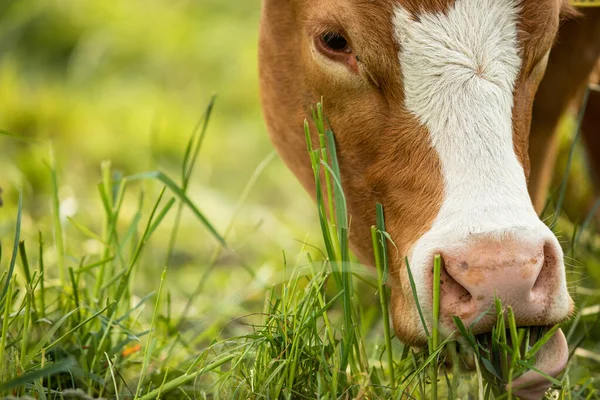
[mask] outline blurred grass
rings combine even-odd
[[[235,293],[247,288],[253,274],[271,276],[280,266],[282,249],[296,251],[309,232],[318,232],[312,202],[280,160],[274,159],[259,109],[256,56],[259,1],[229,2],[218,0],[186,1],[21,0],[0,2],[0,130],[22,137],[22,141],[0,134],[0,180],[5,204],[0,213],[0,237],[5,242],[14,235],[17,192],[22,187],[24,199],[22,239],[34,246],[38,239],[38,230],[51,235],[50,143],[55,156],[68,265],[79,265],[81,255],[97,260],[102,254],[102,247],[65,220],[69,217],[98,233],[102,228],[97,184],[102,180],[100,165],[105,159],[124,175],[160,168],[176,178],[187,140],[214,92],[218,94],[217,104],[187,193],[222,233],[231,224],[228,240],[232,250],[221,253],[200,297],[192,304],[190,325],[198,329],[254,311],[244,303],[245,297],[262,303],[262,292],[257,289],[237,298]],[[170,293],[173,309],[182,310],[196,290],[214,254],[214,242],[186,208],[165,290]],[[142,297],[154,289],[164,265],[154,260],[165,260],[173,215],[169,215],[154,236],[151,249],[144,253],[143,267],[133,282]],[[123,207],[121,228],[136,214],[138,195],[129,193]],[[255,170],[266,159],[271,160],[257,179],[257,185],[249,189],[246,201],[238,207],[238,201]],[[53,248],[47,250],[48,278],[57,277]],[[155,184],[143,183],[137,190],[146,190],[152,199],[160,188]]]
[[[259,1],[229,2],[220,0],[178,1],[13,0],[1,2],[0,10],[0,128],[31,140],[27,142],[0,137],[2,182],[8,210],[0,219],[0,234],[4,236],[13,229],[10,216],[15,203],[17,188],[24,188],[25,226],[32,227],[31,218],[44,220],[49,189],[47,162],[49,153],[47,143],[51,141],[64,185],[60,189],[61,201],[86,222],[96,209],[96,184],[100,178],[99,164],[104,160],[111,160],[113,168],[125,174],[159,168],[168,171],[176,170],[187,138],[200,117],[212,93],[218,93],[218,101],[190,188],[193,198],[202,199],[202,205],[217,226],[224,228],[252,172],[272,151],[261,119],[258,98],[256,55]],[[249,253],[249,264],[262,264],[315,229],[311,201],[277,158],[267,166],[239,215],[245,216],[234,224],[233,236],[240,238],[240,248]],[[184,267],[209,258],[210,246],[201,246],[207,237],[192,224],[182,224],[182,240],[195,251],[176,254],[176,260]]]

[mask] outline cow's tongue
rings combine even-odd
[[[569,354],[567,342],[562,330],[558,329],[554,335],[539,351],[536,355],[536,360],[535,367],[549,376],[556,377],[566,366]],[[538,400],[543,398],[545,392],[550,388],[551,384],[546,378],[534,371],[528,371],[513,382],[513,393],[517,396],[524,400]]]

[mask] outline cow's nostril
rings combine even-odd
[[[460,308],[460,306],[470,302],[473,297],[469,290],[459,283],[451,274],[445,261],[442,261],[442,265],[440,281],[440,289],[443,303],[454,306],[453,308]],[[464,271],[464,270],[468,269],[468,265],[465,261],[457,264],[457,268]]]
[[[537,295],[538,294],[550,293],[556,289],[556,283],[558,282],[557,275],[559,269],[558,266],[561,260],[552,243],[546,243],[544,246],[542,256],[543,257],[542,266],[535,282],[532,288],[532,292]]]

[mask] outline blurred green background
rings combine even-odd
[[[0,179],[5,205],[0,211],[0,236],[7,245],[13,238],[18,189],[24,192],[23,238],[30,247],[36,247],[38,230],[44,231],[51,247],[51,183],[49,167],[51,146],[57,163],[63,219],[70,216],[99,234],[102,225],[101,206],[97,186],[101,178],[101,162],[110,159],[113,169],[126,175],[160,168],[177,180],[187,141],[214,93],[218,97],[189,191],[192,199],[222,233],[235,215],[228,241],[233,250],[220,254],[214,279],[197,305],[209,309],[216,295],[222,300],[248,287],[256,270],[268,275],[282,266],[282,249],[296,255],[309,232],[308,240],[320,245],[312,201],[277,157],[272,157],[236,214],[236,206],[255,169],[273,153],[258,106],[257,42],[260,1],[186,0],[4,0],[0,2],[0,129],[21,139],[0,135]],[[177,308],[193,291],[215,251],[215,242],[196,219],[188,215],[182,224],[168,282]],[[157,288],[172,223],[166,223],[153,239],[151,257],[143,263],[136,280],[141,296]],[[94,257],[103,248],[65,221],[69,265],[76,266],[81,256]],[[145,191],[149,206],[159,194],[160,185],[147,183],[132,192]],[[131,194],[124,216],[133,214],[139,198]],[[234,308],[230,316],[239,316],[241,311]],[[228,312],[220,310],[225,319]]]
[[[66,221],[68,216],[100,233],[102,223],[97,185],[101,178],[100,163],[110,159],[113,169],[127,175],[159,168],[177,178],[187,141],[213,94],[219,95],[189,191],[192,198],[221,233],[231,224],[228,241],[232,249],[220,253],[210,280],[194,305],[198,324],[217,315],[225,320],[258,310],[255,305],[263,299],[263,283],[252,287],[252,282],[271,282],[283,263],[283,250],[293,262],[302,248],[302,241],[321,246],[316,214],[312,201],[272,151],[260,113],[257,76],[257,40],[260,0],[1,0],[0,5],[0,130],[18,138],[0,134],[0,185],[3,189],[4,207],[0,209],[0,238],[7,242],[13,239],[18,189],[24,190],[23,239],[34,248],[39,230],[50,236],[50,154],[54,152],[60,183],[61,215],[64,220],[71,267],[78,264],[82,256],[97,257],[102,247]],[[195,289],[215,252],[215,242],[196,219],[186,214],[170,269],[168,284],[175,310],[182,306]],[[137,274],[136,284],[141,296],[157,288],[171,226],[163,224]],[[577,157],[568,194],[568,213],[573,221],[582,220],[591,202],[591,194],[582,157]],[[149,183],[141,185],[128,198],[124,220],[135,213],[139,193],[144,192],[151,204],[160,191],[160,185]],[[238,208],[238,203],[257,167],[265,160],[271,160],[257,179],[248,196]],[[586,265],[596,266],[597,243],[587,243]],[[589,288],[600,287],[597,271],[595,279],[586,283]],[[254,300],[254,306],[239,308],[248,298]],[[566,133],[563,147],[568,148],[570,135]],[[564,170],[564,155],[556,170]],[[578,273],[586,275],[588,271],[577,266]],[[571,232],[565,230],[563,238],[568,240]],[[375,291],[366,296],[375,300]]]

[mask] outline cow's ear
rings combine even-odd
[[[563,0],[560,12],[560,17],[561,21],[564,21],[580,17],[582,15],[580,11],[579,11],[572,5],[570,0]]]

